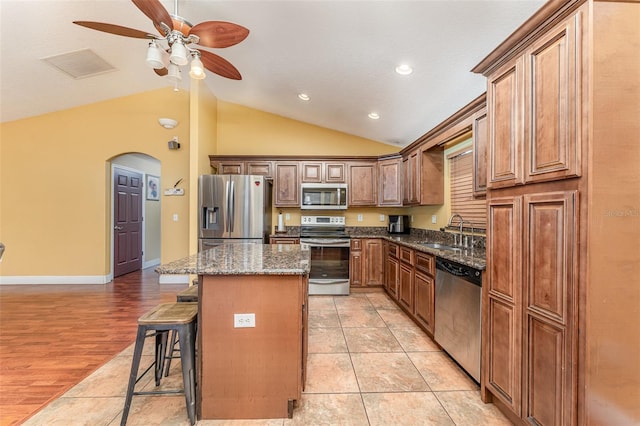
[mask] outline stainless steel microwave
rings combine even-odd
[[[347,209],[347,184],[332,184],[310,183],[303,183],[301,186],[301,209],[312,210],[343,210]]]

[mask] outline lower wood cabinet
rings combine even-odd
[[[365,238],[363,239],[351,239],[350,262],[350,285],[353,287],[384,286],[384,261],[383,240],[378,238]]]
[[[398,252],[399,248],[397,244],[393,243],[388,243],[387,246],[385,264],[385,290],[396,302],[398,298],[399,278],[399,267]]]
[[[435,295],[435,256],[429,254],[417,252],[415,255],[416,263],[414,281],[414,310],[415,320],[422,325],[428,331],[432,334],[434,333]]]
[[[576,191],[556,192],[519,195],[493,199],[489,201],[487,252],[488,264],[485,302],[484,355],[483,385],[517,416],[541,425],[572,424],[574,401],[577,384],[575,369],[577,358],[577,327],[576,323],[577,297],[575,278],[577,235]]]

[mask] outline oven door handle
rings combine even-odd
[[[306,239],[301,239],[301,244],[306,244],[312,247],[350,247],[350,241],[336,240],[330,240]]]

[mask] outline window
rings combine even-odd
[[[486,229],[486,199],[475,199],[473,195],[473,161],[472,148],[468,146],[448,155],[450,175],[451,212],[459,214],[467,221],[472,222],[475,228]]]

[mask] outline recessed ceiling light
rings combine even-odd
[[[298,98],[304,101],[309,101],[310,99],[310,97],[305,93],[299,93],[298,96]]]
[[[380,118],[379,114],[374,112],[372,112],[368,114],[368,117],[371,119],[376,120]]]
[[[401,64],[395,68],[396,73],[400,74],[401,75],[408,75],[412,73],[414,71],[413,70],[409,65],[405,64]]]

